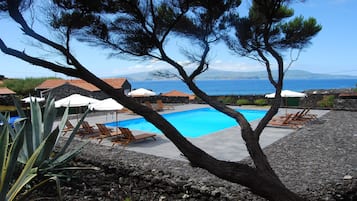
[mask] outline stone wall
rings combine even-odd
[[[151,96],[147,97],[134,97],[136,101],[140,103],[144,103],[145,101],[149,101],[151,103],[156,103],[157,100],[162,100],[164,104],[165,103],[173,104],[178,103],[188,104],[189,102],[189,98],[187,97],[180,97],[156,96]]]
[[[260,99],[265,99],[264,95],[221,95],[219,96],[211,96],[211,97],[221,101],[224,102],[224,100],[229,100],[229,103],[225,103],[231,105],[236,105],[237,100],[242,99],[246,99],[252,103],[254,103],[255,100]],[[192,101],[191,102],[193,103],[200,104],[204,104],[206,103],[198,98],[196,98]],[[268,104],[269,104],[271,100],[268,99]]]
[[[300,102],[299,106],[305,108],[319,108],[318,103],[318,101],[322,100],[324,96],[328,95],[326,94],[308,94],[308,96],[307,97],[300,100]],[[337,97],[337,94],[327,94],[330,95],[335,95],[333,96]]]
[[[340,99],[335,99],[334,104],[334,109],[343,110],[357,111],[357,99],[342,99],[338,98]]]
[[[357,99],[353,99],[339,98],[339,93],[321,93],[317,94],[309,93],[307,97],[303,98],[298,98],[298,105],[296,106],[288,106],[291,107],[301,108],[324,109],[347,110],[357,110]],[[237,100],[241,99],[245,99],[250,101],[253,105],[255,100],[260,99],[266,99],[268,104],[268,105],[272,105],[273,99],[267,99],[262,95],[228,95],[226,96],[211,96],[222,102],[226,101],[224,100],[229,100],[230,102],[225,104],[232,105],[236,105]],[[334,103],[332,107],[321,107],[318,102],[322,100],[325,96],[329,96],[332,95],[335,97]],[[195,100],[191,101],[191,103],[204,104],[206,103],[201,100],[196,98]],[[283,98],[281,105],[281,107],[285,107],[286,105],[286,100]]]
[[[0,95],[0,105],[4,105],[9,106],[14,105],[12,97],[9,95]]]

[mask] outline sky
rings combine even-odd
[[[295,10],[295,16],[301,15],[305,17],[312,17],[316,18],[318,23],[322,25],[322,29],[318,35],[312,39],[312,44],[301,52],[298,60],[294,62],[290,69],[295,70],[303,70],[315,73],[321,73],[345,75],[357,75],[357,11],[357,0],[308,0],[304,3],[295,3],[290,6]],[[100,77],[114,77],[137,72],[157,70],[164,68],[172,69],[167,64],[152,60],[145,61],[120,58],[109,58],[109,51],[89,46],[82,43],[74,42],[72,46],[73,54],[78,58],[80,62],[95,74]],[[265,70],[263,66],[255,61],[234,55],[222,44],[212,47],[210,58],[210,67],[214,69],[233,71],[258,71]],[[67,78],[65,76],[24,62],[0,52],[0,75],[10,78],[47,77],[49,76]],[[17,25],[13,23],[2,14],[0,17],[0,26],[7,29],[0,28],[0,36],[9,47],[13,47],[30,54],[40,52],[39,49],[44,50],[48,50],[45,48],[33,43],[23,36],[19,30]],[[176,58],[180,62],[185,63],[185,58],[177,54],[181,51],[177,48],[183,46],[180,40],[176,41],[172,40],[168,49],[169,54]],[[61,58],[55,57],[51,51],[41,51],[41,57],[52,57],[61,62]],[[44,35],[54,37],[53,33],[40,27],[38,30]],[[241,10],[247,10],[250,1],[244,0],[241,6]],[[284,61],[289,62],[289,54],[287,54]],[[34,23],[35,28],[39,27],[39,23]]]

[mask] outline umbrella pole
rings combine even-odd
[[[116,115],[116,130],[118,133],[118,111],[115,111]]]

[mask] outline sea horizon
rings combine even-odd
[[[198,86],[209,95],[262,95],[274,92],[274,87],[270,83],[268,79],[241,79],[237,80],[199,80],[195,81]],[[356,88],[357,79],[285,79],[284,82],[283,89],[284,89],[302,92],[308,90],[319,90],[351,88]],[[173,90],[177,90],[185,93],[192,94],[192,93],[184,83],[180,80],[148,80],[146,81],[130,81],[133,89],[141,88],[145,88],[153,91],[158,94],[168,92]]]

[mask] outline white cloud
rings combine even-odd
[[[114,75],[123,75],[141,72],[153,71],[166,69],[170,70],[175,71],[175,69],[167,63],[159,61],[149,60],[151,61],[133,64],[129,66],[117,68],[114,68],[111,73]],[[215,61],[211,61],[210,66],[211,69],[223,70],[228,71],[238,71],[242,72],[246,71],[262,71],[266,69],[261,65],[262,64],[246,61],[248,62],[239,62],[231,60],[229,61],[217,60],[213,60]],[[196,66],[187,60],[183,60],[185,61],[178,61],[178,63],[188,68],[193,68]]]
[[[219,70],[232,71],[261,71],[266,69],[261,65],[262,64],[251,62],[245,62],[229,61],[215,60],[217,61],[212,62],[210,66],[210,68]]]

